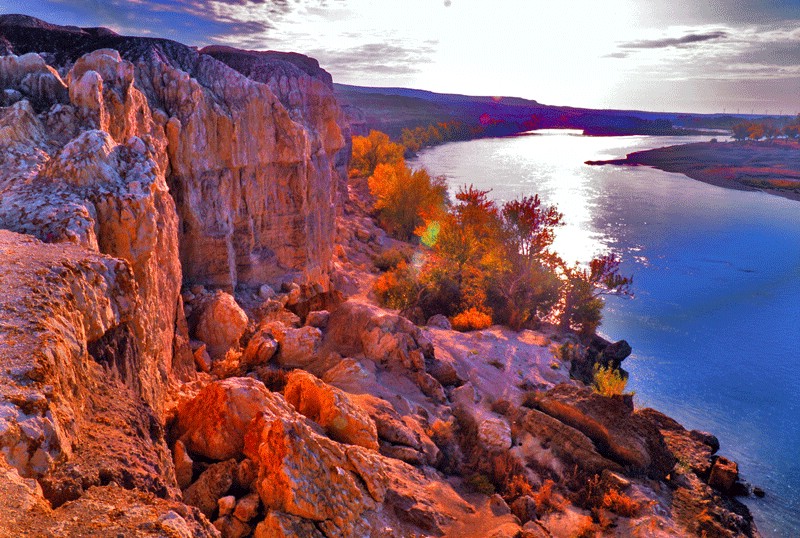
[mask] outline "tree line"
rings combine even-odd
[[[387,252],[377,264],[386,270],[375,282],[374,291],[379,301],[386,306],[398,309],[419,323],[436,314],[447,316],[455,328],[463,330],[481,329],[493,324],[504,324],[516,329],[536,327],[544,322],[556,323],[565,329],[571,329],[588,338],[594,334],[602,318],[603,294],[629,294],[632,279],[621,275],[619,259],[612,254],[594,259],[586,266],[567,263],[551,249],[556,230],[564,221],[556,206],[546,206],[536,194],[499,204],[490,199],[490,193],[470,186],[461,186],[451,201],[444,178],[431,177],[425,170],[410,170],[403,157],[406,147],[391,141],[386,134],[373,131],[366,137],[354,137],[350,176],[367,178],[379,224],[393,237],[416,244],[415,252]]]
[[[735,124],[731,127],[733,139],[741,141],[744,140],[759,140],[763,139],[770,140],[781,137],[795,140],[800,139],[800,114],[788,123],[782,126],[779,126],[772,122],[765,122],[745,121]]]

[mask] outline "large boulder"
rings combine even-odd
[[[224,358],[228,350],[238,347],[240,340],[247,328],[248,320],[247,316],[231,295],[218,290],[214,296],[207,300],[201,313],[195,332],[197,338],[206,343],[208,352],[213,360],[220,360]]]
[[[309,326],[298,328],[291,328],[280,322],[267,323],[266,328],[278,343],[278,351],[275,359],[279,365],[285,368],[301,368],[308,367],[316,358],[322,338],[322,333],[318,328]]]
[[[261,382],[251,378],[229,378],[208,385],[193,399],[179,407],[175,427],[175,434],[191,453],[215,460],[221,460],[240,457],[244,446],[244,438],[248,424],[258,415],[270,409],[280,413],[291,413],[290,409],[282,397],[269,391]]]
[[[311,374],[300,370],[295,370],[288,375],[284,394],[287,402],[294,406],[297,411],[322,426],[331,438],[340,442],[360,446],[374,450],[378,450],[378,436],[375,423],[369,415],[356,405],[346,393],[325,383]]]
[[[644,417],[635,412],[621,399],[603,396],[587,389],[565,384],[561,384],[537,397],[537,406],[541,411],[578,430],[591,439],[600,453],[634,472],[642,472],[655,479],[662,479],[671,471],[676,461],[675,457],[669,450],[659,429]]]

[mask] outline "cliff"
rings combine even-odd
[[[359,186],[345,181],[350,138],[329,77],[314,60],[295,54],[211,47],[198,51],[168,40],[122,37],[106,29],[55,26],[24,16],[1,16],[0,27],[0,273],[0,496],[6,509],[0,521],[0,536],[397,536],[573,536],[577,530],[627,536],[758,536],[745,508],[728,496],[739,486],[735,463],[715,455],[714,436],[686,430],[658,412],[634,409],[628,400],[601,397],[570,377],[571,359],[553,351],[574,342],[572,335],[494,328],[470,334],[455,333],[443,322],[423,328],[362,298],[345,301],[332,282],[359,295],[377,271],[373,258],[395,245],[365,212],[370,200],[355,200]]]

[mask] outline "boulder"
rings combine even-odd
[[[219,508],[219,501],[228,491],[233,483],[233,478],[236,468],[236,460],[231,459],[224,462],[217,463],[210,466],[199,476],[197,480],[184,491],[183,499],[185,503],[198,508],[210,520]]]
[[[738,465],[733,461],[719,455],[713,463],[708,481],[709,485],[720,492],[728,494],[733,490],[734,485],[738,479]]]
[[[214,526],[220,531],[222,538],[243,538],[250,535],[253,529],[248,525],[235,517],[229,516],[223,516],[214,521]]]
[[[175,434],[186,446],[191,453],[215,460],[241,457],[247,425],[254,417],[268,409],[278,409],[282,412],[289,412],[289,408],[281,397],[267,390],[263,383],[251,378],[230,378],[207,385],[195,398],[178,407]]]
[[[262,329],[254,334],[249,341],[239,362],[248,369],[267,364],[271,360],[278,350],[278,342],[274,339],[269,331]]]
[[[485,450],[492,452],[506,451],[510,448],[512,443],[510,426],[507,421],[498,417],[488,417],[478,421],[477,426],[478,441],[482,444]]]
[[[284,368],[303,368],[308,366],[316,357],[322,338],[322,334],[320,330],[314,327],[307,326],[300,328],[290,328],[280,322],[270,322],[265,327],[279,344],[276,360],[279,365]]]
[[[325,382],[335,386],[351,394],[359,394],[368,393],[372,387],[376,385],[375,365],[367,360],[363,362],[352,358],[344,358],[331,368],[325,372],[322,378]]]
[[[598,452],[594,444],[586,435],[566,424],[537,410],[528,410],[518,422],[524,433],[520,435],[522,453],[528,462],[535,465],[556,470],[560,468],[562,462],[570,466],[577,466],[591,475],[600,474],[605,469],[610,469],[614,471],[622,471],[622,467],[617,463],[605,457]]]
[[[455,386],[460,385],[463,381],[459,376],[455,368],[452,363],[433,358],[432,360],[428,361],[426,366],[427,372],[443,386]]]
[[[332,311],[324,344],[327,348],[344,356],[363,356],[379,364],[404,370],[417,371],[424,370],[426,358],[433,357],[433,346],[420,329],[407,319],[396,314],[390,313],[370,304],[347,300]]]
[[[236,302],[232,295],[218,290],[214,296],[207,300],[200,315],[195,332],[196,337],[207,344],[209,354],[214,361],[224,358],[228,350],[238,347],[240,339],[247,328],[248,320],[247,316]]]
[[[330,316],[330,312],[326,310],[319,311],[313,311],[308,314],[306,318],[306,325],[314,327],[321,329],[325,329],[328,324]]]
[[[233,512],[234,516],[241,521],[246,522],[250,522],[257,516],[261,503],[259,495],[256,493],[251,493],[239,499]]]
[[[635,472],[643,472],[655,479],[663,479],[672,469],[676,461],[675,457],[669,450],[662,435],[656,426],[646,418],[634,412],[620,399],[605,397],[587,389],[565,384],[560,384],[536,398],[536,405],[541,411],[578,430],[591,439],[600,453]]]
[[[375,507],[375,502],[383,500],[381,495],[376,499],[361,488],[358,476],[373,484],[380,478],[372,473],[363,473],[353,464],[345,447],[313,432],[311,428],[290,412],[282,415],[261,414],[249,429],[245,445],[245,454],[258,463],[259,471],[256,488],[266,508],[282,512],[314,521],[331,520],[343,532],[350,528],[363,512]]]
[[[452,326],[450,320],[445,316],[440,314],[436,314],[428,319],[426,325],[429,327],[437,328],[445,330],[452,330]]]
[[[688,433],[692,439],[702,443],[709,447],[711,449],[711,453],[714,454],[718,451],[720,447],[720,443],[717,437],[710,433],[697,430],[692,430]]]
[[[361,446],[378,451],[378,436],[375,423],[370,416],[354,403],[346,393],[325,383],[311,374],[300,370],[295,370],[288,375],[284,394],[287,402],[294,406],[297,411],[322,426],[331,438],[340,442]]]

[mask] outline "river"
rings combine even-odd
[[[447,178],[452,195],[459,185],[470,184],[489,190],[497,202],[535,193],[564,213],[565,225],[559,229],[554,247],[566,260],[586,262],[595,255],[615,250],[623,259],[623,274],[634,274],[634,299],[609,298],[599,333],[613,340],[625,338],[635,350],[624,366],[631,374],[628,389],[635,391],[636,406],[658,408],[691,429],[711,430],[721,441],[721,454],[738,461],[743,479],[766,490],[765,499],[743,499],[753,512],[760,532],[767,537],[800,537],[800,203],[760,193],[736,191],[705,184],[681,175],[644,167],[588,166],[583,161],[621,158],[634,151],[704,140],[709,137],[585,137],[574,131],[540,131],[522,136],[451,143],[422,151],[411,164]]]

